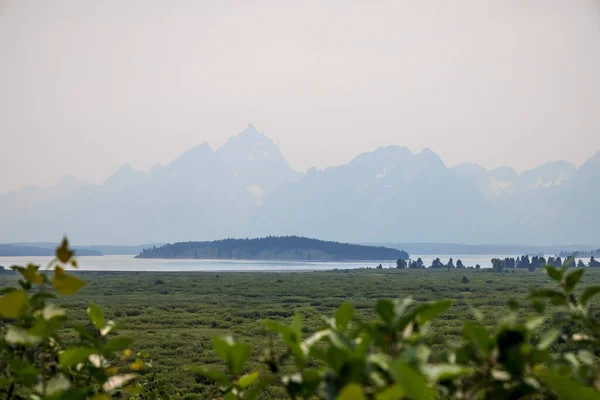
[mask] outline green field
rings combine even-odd
[[[306,332],[317,330],[322,324],[321,316],[329,316],[343,301],[352,301],[360,316],[370,320],[376,298],[401,298],[410,296],[419,302],[451,298],[454,302],[452,308],[434,323],[435,331],[449,339],[461,335],[461,321],[470,317],[470,306],[476,307],[484,313],[490,325],[506,312],[507,301],[511,298],[523,301],[531,288],[550,286],[550,280],[542,270],[531,272],[519,270],[507,273],[494,273],[484,270],[402,270],[373,269],[321,272],[281,273],[182,273],[120,272],[111,273],[85,272],[78,274],[89,283],[84,289],[74,296],[59,300],[72,311],[74,319],[86,321],[85,311],[90,301],[101,305],[107,316],[123,326],[121,332],[135,339],[135,350],[149,353],[152,359],[152,372],[157,385],[162,385],[172,394],[181,393],[184,398],[209,398],[218,396],[218,389],[204,378],[185,371],[184,366],[191,364],[219,363],[219,359],[211,348],[211,337],[230,334],[254,345],[254,361],[259,358],[261,349],[269,340],[263,333],[261,319],[285,321],[296,313],[303,315]],[[591,284],[600,284],[600,267],[586,270],[580,290]],[[1,287],[17,279],[11,274],[2,274],[0,278]],[[254,364],[253,368],[263,369],[262,365]],[[468,279],[468,283],[462,282],[464,277]]]

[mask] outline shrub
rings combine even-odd
[[[56,250],[56,256],[49,264],[46,272],[41,272],[38,265],[16,266],[12,267],[20,276],[19,287],[8,287],[1,290],[0,309],[0,393],[4,393],[6,399],[21,399],[26,398],[59,400],[66,399],[72,400],[94,399],[101,400],[124,396],[140,387],[136,380],[136,372],[146,365],[144,359],[136,359],[129,347],[132,342],[130,338],[114,335],[115,325],[114,321],[106,321],[103,311],[94,304],[90,304],[87,312],[89,323],[85,325],[76,324],[69,320],[66,310],[49,301],[60,295],[69,296],[74,294],[87,283],[64,270],[69,266],[78,267],[66,238]],[[68,326],[78,333],[74,342],[65,343],[59,334],[60,330]]]
[[[351,303],[343,303],[322,329],[307,336],[303,336],[302,322],[298,315],[290,326],[273,321],[264,321],[265,329],[281,340],[286,348],[283,352],[270,341],[261,358],[270,372],[248,372],[245,366],[252,352],[250,345],[228,338],[214,338],[212,347],[227,365],[227,373],[204,366],[191,366],[187,369],[219,382],[227,399],[255,399],[264,388],[275,386],[285,391],[290,398],[363,399],[488,399],[531,398],[600,399],[600,372],[596,358],[588,349],[600,341],[600,323],[589,313],[589,300],[600,291],[600,287],[587,288],[578,298],[573,293],[584,269],[567,273],[567,269],[546,268],[548,275],[559,284],[559,290],[537,290],[530,293],[536,313],[522,319],[515,311],[520,307],[515,300],[510,301],[506,314],[495,327],[487,327],[480,312],[474,310],[474,319],[465,321],[462,330],[462,339],[452,345],[446,344],[430,330],[431,321],[448,309],[450,301],[416,304],[410,299],[394,300],[378,299],[375,308],[376,320],[369,322],[358,317]],[[544,325],[543,308],[538,305],[545,300],[560,308],[580,330],[563,336],[558,329]],[[560,338],[573,350],[551,353],[551,347]],[[441,352],[433,356],[432,345]]]

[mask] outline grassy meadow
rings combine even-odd
[[[450,310],[433,323],[436,333],[449,340],[461,334],[461,321],[471,317],[470,307],[478,307],[490,324],[506,313],[508,299],[524,300],[531,288],[551,287],[550,280],[541,269],[534,272],[523,270],[505,273],[493,273],[487,270],[456,269],[450,270],[406,270],[371,269],[367,270],[343,270],[324,272],[276,273],[227,273],[82,272],[78,274],[89,284],[76,295],[59,301],[70,310],[77,320],[86,321],[85,311],[91,301],[100,305],[108,317],[122,326],[121,333],[134,338],[134,350],[149,354],[152,360],[149,378],[168,392],[189,399],[218,397],[218,388],[203,378],[184,370],[185,365],[220,363],[211,346],[211,337],[230,334],[237,338],[252,343],[255,353],[252,358],[256,361],[268,339],[263,333],[261,319],[289,321],[295,313],[302,315],[306,332],[318,330],[322,324],[322,316],[330,316],[343,301],[352,301],[360,317],[370,320],[376,298],[401,298],[410,296],[419,302],[451,298],[454,302]],[[600,267],[586,270],[580,289],[593,284],[600,284]],[[11,274],[1,274],[0,287],[17,279]],[[267,397],[278,398],[278,393],[266,393]],[[251,368],[263,369],[263,365],[255,364]]]

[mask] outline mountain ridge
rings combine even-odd
[[[546,245],[561,243],[600,243],[600,233],[596,232],[591,217],[596,211],[595,199],[600,193],[600,151],[578,168],[564,160],[546,163],[518,174],[510,167],[488,170],[476,164],[465,163],[449,168],[435,152],[427,148],[418,153],[397,145],[385,146],[358,155],[347,163],[322,169],[311,168],[304,174],[293,169],[273,141],[250,124],[215,151],[205,142],[186,151],[166,165],[155,166],[145,173],[125,164],[99,186],[68,177],[47,188],[29,187],[21,191],[0,194],[0,242],[24,242],[52,240],[66,232],[81,243],[152,243],[182,241],[192,239],[211,240],[234,236],[297,235],[352,242],[447,242]]]

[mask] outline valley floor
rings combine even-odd
[[[148,353],[152,359],[153,366],[150,372],[153,380],[172,394],[185,393],[185,399],[218,397],[218,388],[199,376],[184,371],[185,365],[218,363],[219,359],[211,348],[211,337],[229,334],[254,344],[254,360],[258,360],[261,347],[268,341],[263,334],[261,320],[266,318],[289,322],[296,312],[302,315],[307,332],[317,330],[322,324],[322,316],[330,316],[343,301],[351,301],[355,306],[359,316],[369,320],[377,298],[401,298],[410,296],[419,301],[450,299],[454,301],[452,308],[434,323],[434,330],[448,339],[461,335],[461,321],[470,315],[469,308],[473,306],[481,310],[490,324],[505,314],[507,301],[511,298],[523,301],[531,288],[541,288],[551,283],[542,269],[534,272],[520,271],[499,274],[481,270],[404,270],[372,269],[368,270],[345,270],[324,272],[282,273],[132,272],[79,272],[89,284],[76,295],[63,301],[72,311],[76,319],[86,321],[85,311],[91,301],[101,305],[107,316],[123,327],[121,333],[135,338],[134,350]],[[586,269],[580,289],[600,282],[600,268]],[[1,274],[0,287],[15,279],[11,274]],[[279,393],[269,393],[267,397],[277,398]],[[467,277],[468,283],[462,283],[463,277]]]

